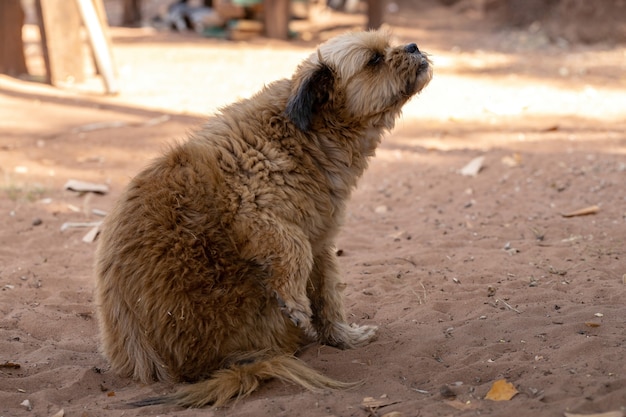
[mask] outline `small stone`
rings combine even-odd
[[[34,218],[36,219],[33,219],[32,224],[34,226],[38,226],[42,224],[43,223],[42,219],[38,218]]]
[[[380,205],[375,208],[375,212],[378,214],[384,214],[388,212],[388,207],[385,205]]]
[[[446,399],[453,399],[457,397],[457,393],[453,390],[447,385],[443,385],[440,389],[439,392],[442,397]]]
[[[27,399],[20,403],[21,407],[22,405],[26,410],[31,411],[32,411],[32,406],[31,402]]]

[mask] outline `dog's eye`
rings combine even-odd
[[[377,53],[374,53],[368,62],[367,66],[376,66],[382,62],[383,60],[383,56],[381,53],[375,52]]]

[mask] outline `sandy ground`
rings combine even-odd
[[[476,10],[430,8],[404,10],[389,19],[400,42],[414,41],[432,54],[436,67],[433,83],[405,108],[405,115],[385,141],[354,193],[339,241],[347,307],[352,321],[379,325],[379,339],[363,349],[344,351],[314,344],[300,355],[309,365],[339,380],[364,380],[360,388],[343,392],[311,393],[272,380],[248,399],[225,409],[187,410],[171,406],[125,409],[125,402],[172,391],[166,384],[143,385],[115,376],[98,352],[97,323],[94,315],[92,263],[95,244],[82,241],[89,228],[60,230],[65,222],[93,222],[101,219],[93,210],[108,210],[130,178],[173,141],[184,140],[185,134],[219,106],[250,95],[268,81],[289,75],[300,60],[312,51],[315,42],[364,22],[360,16],[320,16],[309,29],[314,41],[233,43],[141,29],[113,29],[114,49],[122,92],[116,97],[104,97],[97,77],[84,85],[58,89],[0,76],[0,416],[368,416],[561,416],[565,412],[588,414],[613,411],[622,416],[626,408],[626,80],[626,48],[605,45],[585,46],[549,42],[538,27],[521,31],[493,29]],[[68,178],[107,184],[111,190],[105,195],[82,194],[62,189]],[[496,402],[484,398],[495,380],[506,379],[520,392],[512,400]],[[477,176],[461,176],[460,171],[472,158],[485,157]],[[34,43],[28,47],[30,68],[41,68]],[[590,207],[593,214],[567,217],[563,214]]]

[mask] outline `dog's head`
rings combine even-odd
[[[317,51],[301,64],[293,77],[292,91],[286,107],[286,113],[290,120],[302,131],[307,131],[313,128],[317,116],[328,122],[331,115],[339,121],[382,124],[384,128],[390,128],[402,105],[427,85],[432,76],[432,66],[426,55],[413,43],[406,45],[390,46],[390,33],[381,30],[345,34],[332,39],[321,45]]]

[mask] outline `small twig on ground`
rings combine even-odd
[[[411,264],[412,265],[416,267],[418,265],[412,260],[407,258],[401,257],[396,257],[395,259],[401,260]]]
[[[515,308],[513,307],[505,301],[500,299],[496,299],[496,302],[502,302],[506,307],[515,312],[518,314],[521,314],[521,312]]]
[[[426,291],[425,287],[422,282],[418,283],[421,285],[423,293],[423,297],[420,296],[415,290],[411,289],[411,290],[416,297],[417,297],[418,303],[419,304],[425,304],[426,302]]]
[[[378,410],[382,408],[401,403],[401,401],[394,401],[384,402],[370,397],[366,397],[361,405],[364,410],[368,412],[371,417],[378,417]]]
[[[415,391],[421,394],[428,395],[426,394],[430,394],[430,392],[429,391],[415,388],[411,388],[411,390]]]

